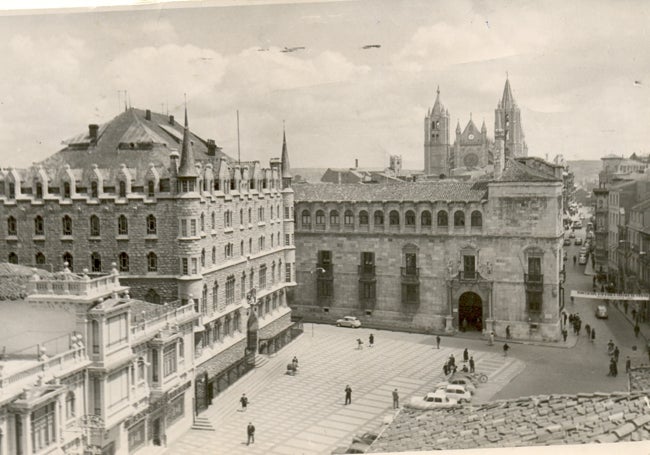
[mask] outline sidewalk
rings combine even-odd
[[[573,348],[576,344],[579,337],[574,335],[570,331],[566,342],[562,341],[552,342],[554,341],[542,341],[512,338],[508,339],[500,337],[495,337],[494,342],[495,345],[501,345],[506,342],[510,344],[519,344],[537,346],[566,349]],[[456,338],[462,339],[483,340],[488,346],[488,342],[484,335],[473,332],[463,332],[459,331],[452,334],[441,334],[441,336],[452,336]]]

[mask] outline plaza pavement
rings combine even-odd
[[[434,385],[442,380],[442,366],[450,354],[454,354],[458,364],[462,364],[463,340],[444,337],[441,349],[436,349],[434,336],[365,329],[349,329],[323,325],[304,324],[305,333],[282,350],[263,366],[252,371],[214,399],[212,405],[200,415],[209,419],[215,428],[215,432],[191,430],[169,446],[165,454],[287,454],[328,454],[337,447],[349,445],[353,436],[368,431],[379,431],[385,421],[394,415],[391,391],[398,388],[401,406],[414,394],[420,395],[433,390]],[[476,371],[488,374],[489,382],[479,386],[474,402],[487,401],[525,368],[524,362],[509,357],[504,359],[499,349],[470,351],[476,362]],[[296,376],[285,375],[286,367],[294,355],[298,356],[300,368]],[[246,425],[252,421],[256,428],[256,442],[246,446]],[[344,407],[344,388],[348,383],[352,389],[352,404]],[[239,398],[245,392],[250,401],[247,412],[240,411]],[[375,346],[371,348],[366,344],[371,331],[375,336]],[[357,350],[356,338],[364,339],[364,349]]]

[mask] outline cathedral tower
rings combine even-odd
[[[502,139],[504,144],[504,152],[506,160],[513,157],[523,157],[527,156],[527,147],[521,123],[521,115],[520,110],[516,104],[510,86],[509,79],[506,80],[502,98],[495,110],[495,140]],[[500,128],[496,127],[500,124]]]
[[[424,127],[425,136],[424,143],[425,167],[423,172],[427,175],[449,175],[449,155],[450,151],[449,128],[449,113],[444,107],[440,101],[440,91],[438,87],[436,99],[434,105],[425,118]]]

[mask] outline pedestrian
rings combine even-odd
[[[565,310],[563,313],[563,320],[565,326],[567,322],[567,314]]]
[[[475,371],[475,362],[472,355],[471,357],[470,355],[469,363],[470,369],[470,373],[474,373]]]
[[[638,338],[639,332],[640,332],[640,328],[638,324],[639,323],[635,324],[634,329],[634,333],[636,338]]]
[[[494,344],[494,332],[490,332],[488,344],[491,346]]]
[[[591,342],[595,342],[595,330],[596,329],[592,328],[591,333]]]
[[[435,337],[437,338],[436,339],[437,349],[440,349],[440,345],[441,339],[439,335]]]
[[[511,337],[510,327],[509,324],[506,328],[506,339],[510,339]]]
[[[298,369],[298,360],[296,356],[294,356],[292,360],[292,365],[295,371],[296,370]]]
[[[455,359],[452,353],[449,358],[449,363],[451,367],[455,366]]]
[[[611,364],[612,372],[612,376],[617,377],[617,365],[613,358],[610,364]]]
[[[631,312],[632,316],[632,319],[635,320],[636,318],[636,309],[633,308]]]
[[[626,369],[626,373],[630,373],[631,369],[631,360],[629,356],[627,356],[626,359],[625,367]]]
[[[468,362],[469,358],[468,350],[466,347],[463,352],[463,362],[466,363]]]
[[[565,329],[562,330],[562,334],[564,341],[565,342],[566,342],[568,334],[568,331]]]
[[[509,346],[506,342],[503,347],[504,357],[507,357],[507,354],[510,347]]]
[[[613,352],[613,353],[614,360],[617,364],[620,353],[619,348],[616,346]]]
[[[573,264],[575,268],[577,260],[576,255],[573,256],[573,257]]]
[[[374,341],[374,335],[371,333],[369,336],[369,347],[373,347]]]
[[[242,394],[242,396],[240,399],[241,407],[241,411],[243,412],[247,410],[248,400],[248,399],[245,394]]]
[[[576,325],[576,335],[579,336],[580,334],[581,326],[581,322],[578,318]]]
[[[586,334],[588,339],[590,339],[591,329],[590,325],[588,324],[586,324],[585,327]]]
[[[614,344],[612,340],[610,339],[608,343],[608,355],[612,355],[614,348]]]
[[[359,337],[357,340],[358,345],[357,349],[359,350],[363,349],[363,342]]]
[[[449,373],[449,366],[448,362],[445,362],[443,365],[443,372],[446,377]]]
[[[345,405],[351,404],[352,389],[351,388],[348,384],[345,389]]]
[[[393,407],[394,409],[398,409],[399,407],[399,397],[398,390],[399,389],[395,388],[392,393],[393,401]]]
[[[247,428],[247,445],[251,445],[250,444],[255,442],[255,437],[254,439],[255,432],[255,428],[251,421],[248,425]]]

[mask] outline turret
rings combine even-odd
[[[289,157],[287,148],[286,137],[286,133],[283,128],[283,141],[281,159],[281,171],[282,187],[283,189],[290,188],[292,183],[292,177],[290,169]]]
[[[195,191],[198,175],[193,152],[190,140],[190,135],[188,122],[187,107],[185,107],[185,118],[184,129],[181,152],[180,155],[180,163],[177,174],[178,192],[181,193],[191,192]]]

